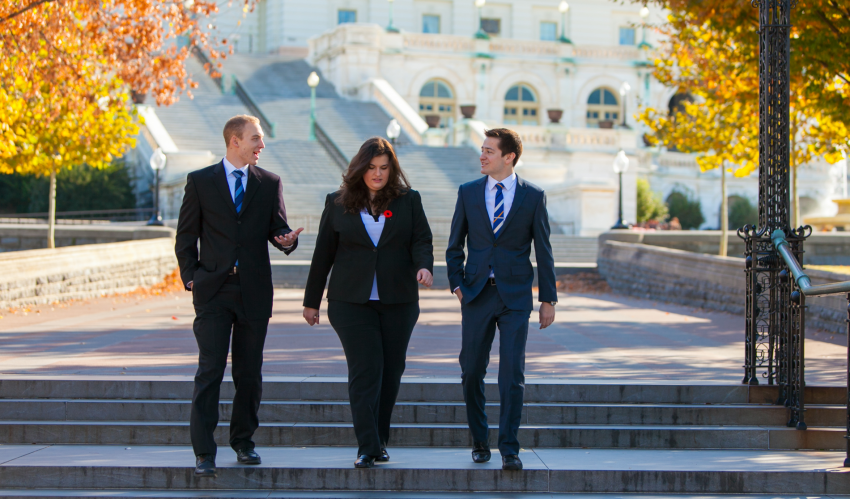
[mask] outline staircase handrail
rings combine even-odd
[[[198,46],[192,46],[192,52],[199,61],[206,66],[208,63],[211,70],[215,71],[213,62],[209,58]],[[224,81],[223,74],[219,71],[217,76],[213,76],[209,72],[208,75],[216,84],[223,93],[225,89],[224,86]]]
[[[803,294],[807,296],[819,296],[831,294],[850,293],[850,281],[845,281],[834,283],[819,285],[812,285],[809,277],[804,271],[802,267],[794,256],[786,239],[783,229],[777,229],[771,234],[771,239],[775,247],[782,257],[784,261],[789,268],[798,286]]]
[[[319,143],[326,151],[344,173],[347,169],[350,161],[347,157],[335,142],[324,130],[319,124],[317,120],[315,123],[316,138]]]
[[[841,293],[847,293],[848,304],[847,357],[847,393],[846,420],[847,426],[845,438],[847,442],[846,456],[843,467],[850,467],[850,281],[846,281],[822,285],[812,285],[810,280],[793,254],[782,229],[777,229],[770,235],[773,244],[790,270],[803,295],[808,296],[818,296]]]
[[[245,106],[259,119],[264,130],[271,138],[276,138],[276,123],[272,122],[263,112],[248,91],[242,84],[236,76],[232,74],[233,89],[234,93],[240,98]]]

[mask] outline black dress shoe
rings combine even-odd
[[[523,465],[518,455],[505,455],[501,457],[503,462],[502,469],[505,470],[514,470],[518,471],[523,469]]]
[[[210,454],[204,454],[196,456],[196,466],[194,474],[199,477],[216,477],[217,473],[214,456]]]
[[[253,450],[236,450],[237,457],[237,461],[242,464],[251,465],[257,465],[261,464],[261,459],[259,455]]]
[[[391,459],[390,458],[386,449],[387,448],[382,448],[381,451],[381,456],[375,458],[376,463],[377,462],[387,462]]]
[[[367,455],[360,455],[357,459],[354,464],[356,468],[373,468],[375,461],[375,457]]]
[[[473,448],[472,454],[472,458],[475,463],[483,463],[488,462],[491,458],[491,451],[488,444],[483,443],[475,442]]]

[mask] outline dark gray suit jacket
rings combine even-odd
[[[553,255],[549,240],[550,230],[544,190],[518,176],[515,197],[498,239],[494,235],[485,203],[485,192],[488,176],[479,179],[460,186],[446,256],[448,276],[451,291],[459,286],[463,294],[463,302],[468,303],[478,295],[486,284],[492,267],[494,273],[498,291],[507,308],[518,310],[533,310],[532,287],[534,279],[533,267],[530,261],[531,242],[534,242],[538,271],[539,302],[557,301],[557,294]],[[467,245],[468,258],[464,266],[465,255],[463,249]]]

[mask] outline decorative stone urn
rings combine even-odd
[[[433,115],[428,115],[424,116],[424,118],[429,128],[436,128],[439,126],[441,118],[440,115],[435,115],[431,114]]]
[[[143,93],[140,93],[132,89],[131,94],[131,98],[133,103],[136,104],[142,104],[145,102],[147,95]]]
[[[604,129],[612,129],[614,125],[614,121],[612,120],[602,120],[598,122],[599,128]]]
[[[563,109],[548,109],[547,112],[549,118],[552,124],[559,124],[561,119],[563,115]]]
[[[460,110],[464,119],[472,119],[476,110],[476,105],[461,105]]]

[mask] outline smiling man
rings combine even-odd
[[[500,356],[498,381],[500,397],[498,445],[505,470],[522,470],[517,434],[521,419],[524,391],[525,350],[530,314],[533,308],[532,287],[535,273],[529,257],[533,240],[538,270],[540,329],[548,327],[554,320],[557,295],[553,257],[549,237],[550,232],[545,194],[540,188],[518,177],[513,171],[522,153],[522,144],[517,132],[503,128],[486,131],[480,159],[482,178],[460,186],[446,255],[448,276],[452,291],[460,301],[462,310],[462,348],[459,359],[462,370],[463,391],[469,427],[473,438],[472,458],[475,463],[488,462],[491,456],[485,407],[484,379],[496,328],[500,334]],[[463,253],[467,245],[468,259]]]
[[[213,434],[218,422],[220,385],[226,368],[229,347],[232,342],[232,377],[236,388],[230,424],[230,444],[241,464],[261,464],[260,456],[255,452],[252,437],[259,424],[257,414],[261,402],[263,346],[272,310],[273,292],[268,242],[289,255],[297,246],[297,239],[303,228],[292,231],[287,223],[280,177],[256,166],[265,146],[259,120],[253,116],[239,115],[227,121],[223,133],[227,149],[222,162],[188,174],[176,237],[176,253],[184,286],[192,292],[196,316],[193,327],[199,350],[199,367],[196,374],[190,419],[190,434],[196,457],[196,476],[216,476],[215,458],[217,449]]]

